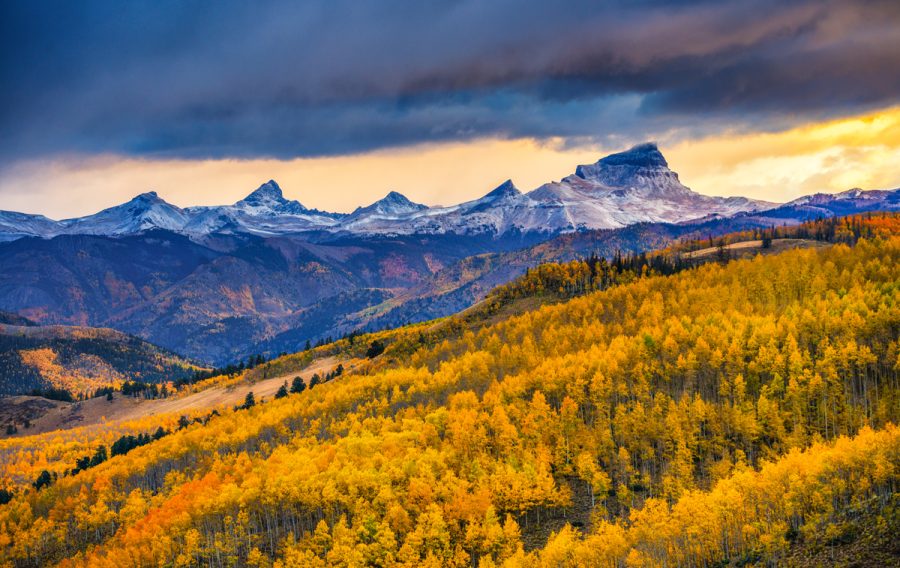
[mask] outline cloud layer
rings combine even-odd
[[[57,218],[85,215],[131,199],[136,193],[155,189],[165,199],[179,206],[226,204],[242,198],[269,178],[276,179],[288,198],[297,199],[308,207],[347,212],[396,190],[421,203],[448,205],[480,197],[510,176],[519,188],[526,191],[574,172],[576,164],[593,163],[598,158],[623,147],[576,146],[559,139],[545,141],[481,139],[471,141],[434,143],[351,155],[290,159],[201,160],[191,159],[146,159],[117,156],[21,162],[0,176],[0,208],[42,214]],[[732,133],[665,143],[660,148],[685,185],[707,195],[740,195],[772,201],[786,201],[809,193],[843,191],[857,186],[866,189],[900,188],[900,106],[871,113],[770,133]]]
[[[345,154],[408,144],[481,138],[560,137],[606,145],[677,130],[702,134],[726,130],[769,129],[896,104],[900,95],[900,4],[894,1],[631,2],[625,7],[594,1],[544,1],[366,2],[339,0],[286,3],[233,1],[215,3],[173,2],[2,3],[0,15],[0,165],[49,155],[109,153],[158,158],[291,157]]]

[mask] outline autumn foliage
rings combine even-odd
[[[454,334],[430,335],[423,325],[399,334],[370,364],[312,388],[193,424],[142,445],[74,475],[62,475],[38,491],[30,485],[41,468],[62,473],[71,454],[45,447],[40,466],[28,463],[29,437],[2,442],[3,480],[14,495],[0,510],[0,554],[7,565],[126,566],[471,566],[709,566],[719,562],[779,561],[793,541],[826,538],[839,530],[837,513],[855,507],[877,512],[895,497],[900,461],[900,315],[900,236],[880,220],[878,234],[855,242],[691,268],[666,276],[646,275],[475,329],[453,326]],[[570,515],[576,501],[590,502],[590,518],[578,528],[565,524],[546,539],[548,523]],[[42,437],[41,444],[110,444],[122,430],[75,439]]]

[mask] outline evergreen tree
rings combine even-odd
[[[288,391],[287,382],[285,381],[278,390],[275,395],[275,398],[278,399],[288,396]]]
[[[374,340],[370,345],[365,355],[370,359],[376,357],[384,352],[385,348],[384,344],[379,340]]]
[[[73,473],[77,473],[79,471],[84,470],[90,467],[91,461],[91,456],[84,456],[76,460],[76,467]]]
[[[96,466],[106,461],[107,459],[107,451],[105,446],[102,445],[97,448],[93,457],[91,458],[90,467]]]
[[[43,470],[33,484],[34,488],[37,490],[39,490],[46,486],[48,486],[52,483],[52,479],[50,474],[48,470]]]

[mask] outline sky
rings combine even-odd
[[[811,192],[900,187],[900,2],[874,1],[585,1],[492,0],[354,2],[343,0],[288,2],[102,1],[66,2],[12,0],[0,4],[0,209],[40,213],[56,218],[88,214],[151,189],[180,206],[234,202],[273,177],[288,196],[320,210],[349,211],[396,189],[419,203],[446,205],[481,196],[509,177],[524,191],[568,175],[577,166],[644,141],[655,141],[686,185],[702,193],[785,201]]]

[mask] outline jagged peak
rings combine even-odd
[[[269,180],[260,186],[246,197],[234,204],[239,207],[268,208],[275,212],[297,214],[306,212],[307,210],[300,202],[286,199],[279,185],[273,180]]]
[[[242,202],[251,204],[269,202],[281,202],[285,201],[282,190],[275,180],[269,180],[261,185],[242,200]]]
[[[484,196],[484,198],[496,198],[521,195],[521,193],[514,184],[511,179],[508,179]]]

